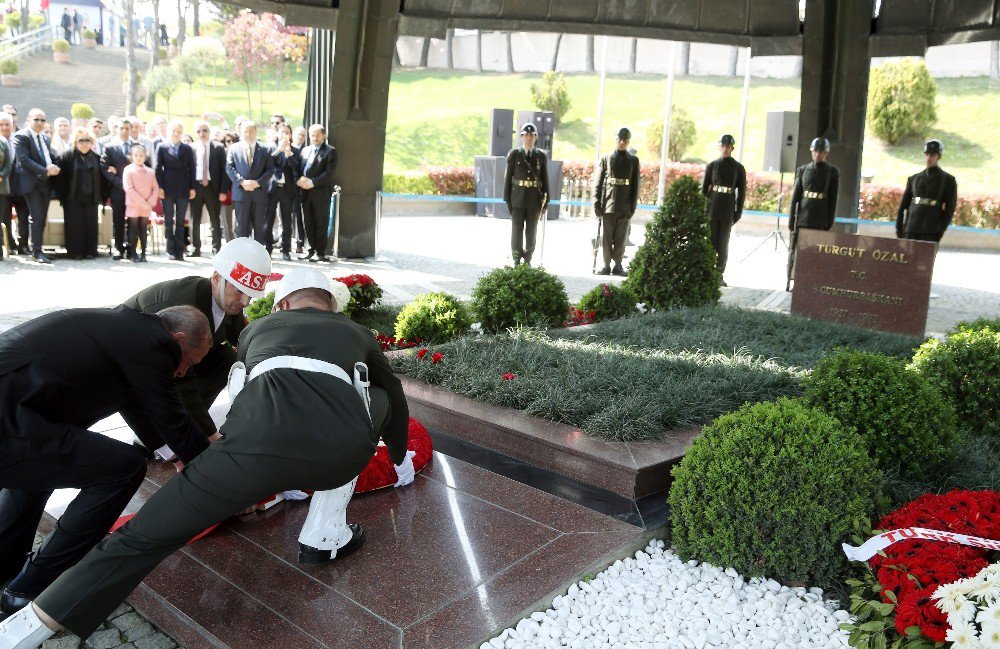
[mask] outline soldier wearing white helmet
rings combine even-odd
[[[145,313],[153,313],[170,306],[188,305],[196,307],[208,318],[213,330],[213,345],[209,353],[182,378],[178,380],[178,389],[187,408],[207,436],[215,440],[216,426],[209,414],[209,409],[226,384],[229,369],[237,357],[234,348],[245,325],[243,311],[252,299],[262,296],[271,272],[271,260],[264,246],[249,238],[237,238],[226,243],[211,261],[215,272],[210,278],[194,276],[161,282],[146,288],[124,302],[126,306]],[[156,450],[164,459],[172,459],[172,452],[159,440],[140,439],[150,451]],[[135,431],[151,428],[125,418]]]

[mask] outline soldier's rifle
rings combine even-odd
[[[541,235],[541,244],[539,247],[539,265],[543,265],[544,254],[544,250],[546,239],[546,231],[547,211],[546,206],[548,198],[548,193],[543,193],[541,198],[540,211],[540,218],[542,222]]]
[[[797,220],[791,232],[790,242],[786,267],[786,292],[791,290],[791,282],[793,277],[799,229]]]

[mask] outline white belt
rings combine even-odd
[[[241,362],[237,362],[230,368],[228,387],[230,398],[234,399],[244,387],[245,383],[254,379],[266,372],[276,369],[294,369],[322,373],[338,378],[355,387],[364,404],[367,412],[370,405],[368,369],[367,365],[362,362],[355,363],[353,381],[342,368],[334,364],[316,359],[305,357],[286,355],[269,358],[257,364],[248,376],[245,365]]]

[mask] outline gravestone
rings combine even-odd
[[[916,336],[924,336],[936,245],[930,242],[896,239],[805,229],[799,231],[791,312],[816,319],[851,324],[867,328]]]

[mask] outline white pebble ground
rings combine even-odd
[[[585,649],[600,649],[608,647],[644,649],[775,649],[848,647],[847,636],[838,626],[850,616],[822,599],[822,589],[788,588],[769,578],[746,580],[734,570],[683,561],[664,548],[663,541],[655,540],[634,556],[616,562],[589,582],[574,583],[565,596],[556,596],[549,611],[537,612],[486,643],[480,649],[542,649],[566,647]]]

